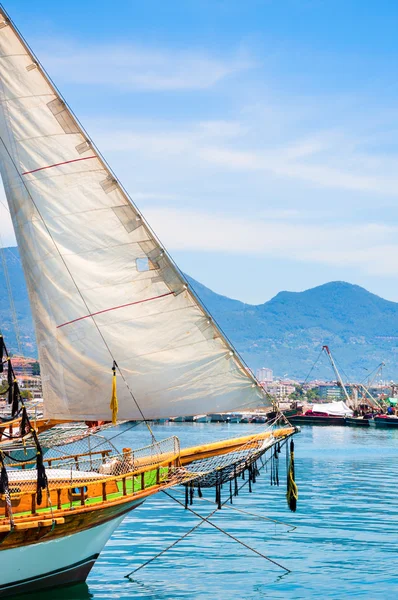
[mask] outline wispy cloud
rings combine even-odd
[[[239,255],[272,257],[276,259],[284,258],[301,262],[347,267],[356,267],[366,274],[391,276],[398,274],[398,263],[395,258],[398,253],[398,244],[390,241],[398,238],[398,226],[390,226],[374,223],[367,223],[355,225],[344,224],[340,225],[293,223],[269,219],[252,219],[245,216],[240,217],[195,211],[169,209],[161,207],[154,207],[146,210],[146,215],[170,250],[184,251],[218,252]]]
[[[75,42],[56,42],[51,45],[52,49],[51,54],[44,51],[40,53],[40,58],[48,70],[57,80],[79,84],[111,87],[126,90],[146,91],[195,90],[210,88],[225,78],[253,67],[254,63],[250,58],[239,52],[234,56],[229,58],[212,56],[207,51],[189,51],[185,50],[173,51],[169,49],[145,47],[127,44],[95,45],[81,47]],[[40,46],[45,45],[41,41]]]
[[[174,162],[170,169],[181,170],[182,164],[194,169],[198,167],[216,169],[216,177],[228,177],[228,172],[247,174],[254,180],[257,172],[261,177],[273,176],[285,181],[300,182],[316,188],[392,196],[398,196],[398,176],[396,168],[398,161],[398,153],[385,154],[378,149],[369,149],[355,133],[343,133],[337,130],[322,130],[306,136],[299,135],[293,131],[287,140],[272,137],[268,134],[266,125],[237,119],[228,121],[197,121],[182,125],[178,123],[124,121],[123,125],[117,121],[97,122],[95,126],[100,145],[107,152],[141,153],[155,169],[159,161]]]

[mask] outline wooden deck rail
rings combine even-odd
[[[93,479],[77,479],[73,482],[69,479],[54,481],[49,480],[49,489],[51,497],[51,504],[45,493],[43,506],[37,507],[36,494],[30,489],[23,490],[23,481],[18,482],[20,489],[17,493],[11,492],[14,519],[37,523],[37,514],[61,514],[71,511],[82,511],[93,510],[102,506],[127,501],[131,498],[144,498],[176,483],[170,479],[170,473],[174,467],[219,454],[224,454],[242,447],[258,447],[258,442],[273,437],[277,439],[285,439],[298,431],[293,427],[286,427],[258,435],[253,435],[182,449],[180,456],[171,461],[169,454],[165,460],[158,461],[130,472],[117,475],[106,475]],[[0,521],[0,528],[7,525],[8,516],[7,506],[4,495],[0,495],[3,504],[4,516]],[[145,477],[145,473],[153,472],[153,478],[148,482]],[[136,478],[140,483],[139,487],[135,487]],[[31,486],[33,481],[25,481],[27,485]],[[131,477],[131,486],[127,484]],[[36,517],[35,521],[31,521],[32,517]],[[101,454],[102,450],[96,453]]]

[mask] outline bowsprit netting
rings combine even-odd
[[[256,478],[259,473],[258,463],[269,449],[270,450],[271,472],[271,485],[279,485],[279,454],[283,444],[289,436],[281,436],[280,431],[277,438],[273,432],[277,425],[284,417],[280,414],[266,429],[243,444],[224,454],[206,457],[194,461],[188,465],[174,468],[174,480],[185,487],[185,505],[192,504],[195,488],[201,498],[203,488],[216,488],[216,503],[221,509],[221,489],[224,484],[229,483],[229,491],[232,502],[232,495],[238,495],[238,477],[244,478],[247,472],[249,491],[251,491],[252,484],[256,482]]]

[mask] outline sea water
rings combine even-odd
[[[351,598],[394,599],[398,596],[398,431],[370,428],[305,426],[295,438],[296,479],[300,489],[297,513],[290,513],[286,503],[286,477],[284,452],[280,460],[280,487],[270,486],[270,471],[262,471],[251,494],[245,486],[232,506],[246,512],[239,512],[226,505],[211,518],[213,522],[258,551],[287,568],[289,572],[256,555],[205,523],[162,556],[136,573],[131,581],[124,576],[171,544],[197,523],[199,519],[163,494],[149,499],[140,507],[129,514],[105,547],[85,585],[49,591],[28,598],[46,600],[124,599],[147,600],[227,599],[232,600],[324,598],[329,599]],[[262,431],[263,425],[171,423],[153,426],[157,440],[176,434],[185,446]],[[121,433],[114,441],[119,446],[139,447],[151,441],[144,425]],[[195,498],[192,508],[205,517],[214,509],[214,489],[204,492],[208,501]],[[183,502],[183,490],[175,488],[171,493]]]

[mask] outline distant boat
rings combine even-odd
[[[222,423],[226,422],[225,416],[223,414],[219,413],[211,413],[210,415],[209,413],[210,421],[210,422],[215,423]]]
[[[346,425],[350,426],[359,427],[369,427],[373,419],[369,418],[361,417],[345,417]]]
[[[237,414],[233,413],[226,413],[224,414],[225,422],[230,423],[240,423],[241,419],[241,416]]]
[[[211,422],[211,418],[209,415],[205,414],[203,415],[197,415],[193,417],[193,422],[200,423],[209,423]]]
[[[396,416],[383,415],[379,415],[374,418],[374,419],[376,427],[381,428],[394,428],[398,427],[398,417]]]
[[[320,404],[314,404],[312,409],[307,411],[303,414],[293,416],[289,417],[289,421],[297,425],[309,424],[312,425],[316,424],[321,425],[334,425],[345,426],[347,417],[353,417],[353,411],[346,405],[344,401],[338,401],[340,402],[335,402]]]
[[[290,422],[295,425],[321,425],[342,426],[346,426],[346,418],[342,416],[331,415],[327,413],[318,412],[312,411],[306,411],[306,414],[296,415],[288,418]]]
[[[269,420],[268,419],[266,415],[260,415],[258,414],[253,416],[250,422],[258,424],[259,423],[265,423]]]

